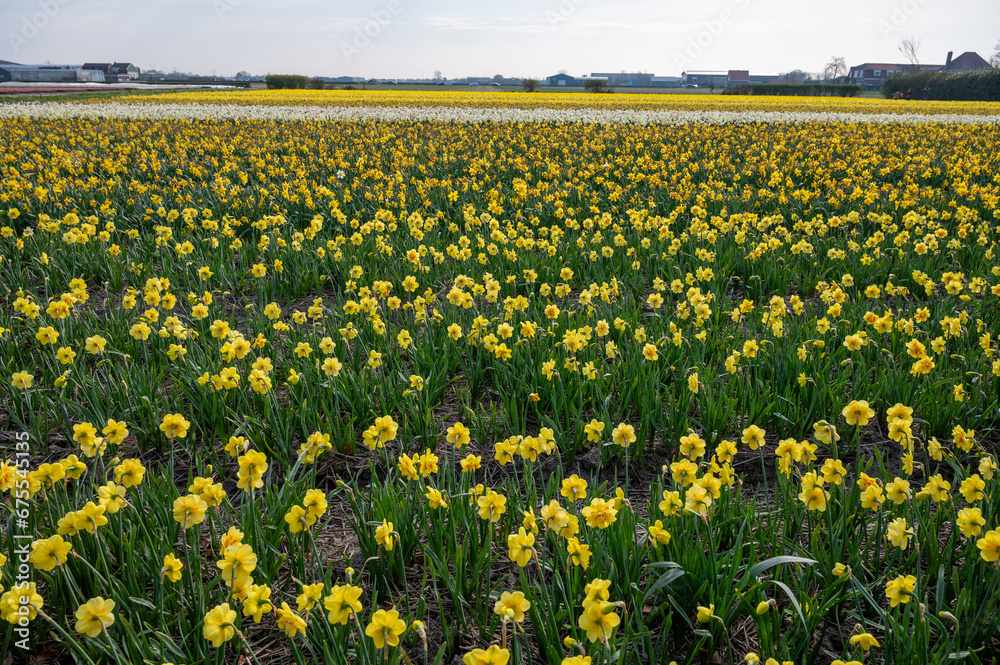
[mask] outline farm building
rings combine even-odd
[[[780,74],[776,72],[765,72],[749,71],[749,84],[762,83],[771,83],[775,82],[780,78]]]
[[[656,75],[650,77],[650,87],[679,87],[683,85],[683,81],[681,77],[673,76],[654,76]]]
[[[692,70],[683,72],[681,77],[683,85],[696,85],[700,87],[708,87],[712,84],[717,88],[746,85],[757,83],[770,83],[778,79],[780,75],[775,72],[759,72],[747,70],[729,70],[725,71],[717,70],[713,71],[705,70]]]
[[[102,71],[86,70],[79,66],[67,65],[1,65],[0,70],[0,81],[33,82],[102,82],[106,80]]]
[[[622,72],[618,73],[591,73],[590,78],[606,79],[612,85],[616,87],[650,87],[653,75],[648,73],[631,73]]]
[[[564,73],[560,73],[552,76],[546,77],[544,84],[550,86],[577,87],[583,87],[588,80],[598,80],[610,83],[608,77],[593,75],[589,76],[575,77]]]
[[[685,85],[695,85],[701,87],[708,87],[713,84],[716,88],[728,86],[728,71],[691,70],[682,72],[682,78]]]
[[[324,83],[335,84],[363,84],[367,82],[366,78],[358,76],[340,76],[336,77],[319,77]]]
[[[85,63],[81,68],[88,71],[99,71],[103,73],[106,81],[126,81],[139,79],[141,73],[139,68],[130,63]]]
[[[547,85],[552,86],[582,86],[584,83],[584,79],[571,76],[565,73],[560,73],[558,74],[547,77]]]

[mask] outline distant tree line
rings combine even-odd
[[[265,80],[268,89],[305,89],[309,80],[308,77],[301,75],[284,75],[268,74]]]

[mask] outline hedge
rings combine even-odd
[[[266,76],[266,84],[268,89],[305,89],[308,79],[306,76],[298,75],[272,75],[270,74]]]
[[[852,84],[826,84],[816,83],[794,84],[758,83],[753,85],[729,87],[723,90],[723,94],[738,95],[800,96],[827,96],[850,97],[857,96],[863,88]]]
[[[985,68],[966,72],[944,72],[926,71],[904,74],[897,74],[891,77],[883,84],[882,93],[886,98],[891,98],[896,91],[904,93],[912,89],[916,99],[924,99],[924,89],[930,87],[928,99],[946,101],[1000,101],[1000,68]]]

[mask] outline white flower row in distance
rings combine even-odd
[[[301,121],[399,121],[479,123],[560,123],[670,125],[698,123],[712,124],[791,123],[943,124],[1000,125],[1000,115],[940,114],[877,114],[834,112],[633,110],[625,109],[584,109],[448,107],[314,106],[257,106],[251,105],[103,103],[20,102],[0,105],[0,118],[68,118],[236,120]]]

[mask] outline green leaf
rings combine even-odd
[[[682,568],[678,567],[670,570],[662,574],[659,578],[649,589],[643,598],[643,604],[660,590],[686,574]]]
[[[749,569],[747,576],[754,578],[758,577],[761,573],[775,566],[787,563],[798,563],[812,565],[819,563],[815,560],[796,556],[786,555],[782,556],[773,557],[758,563]]]
[[[787,585],[777,580],[769,580],[764,583],[769,583],[779,587],[786,595],[788,597],[791,604],[798,614],[802,622],[804,628],[808,633],[808,627],[803,613],[795,595]]]
[[[936,612],[941,612],[943,608],[943,604],[945,595],[945,565],[940,566],[938,571],[936,592],[935,596],[936,600]]]
[[[859,583],[853,576],[850,576],[850,581],[857,594],[858,594],[865,598],[871,606],[879,615],[882,620],[885,621],[887,617],[886,613],[878,603],[877,603],[864,586]]]

